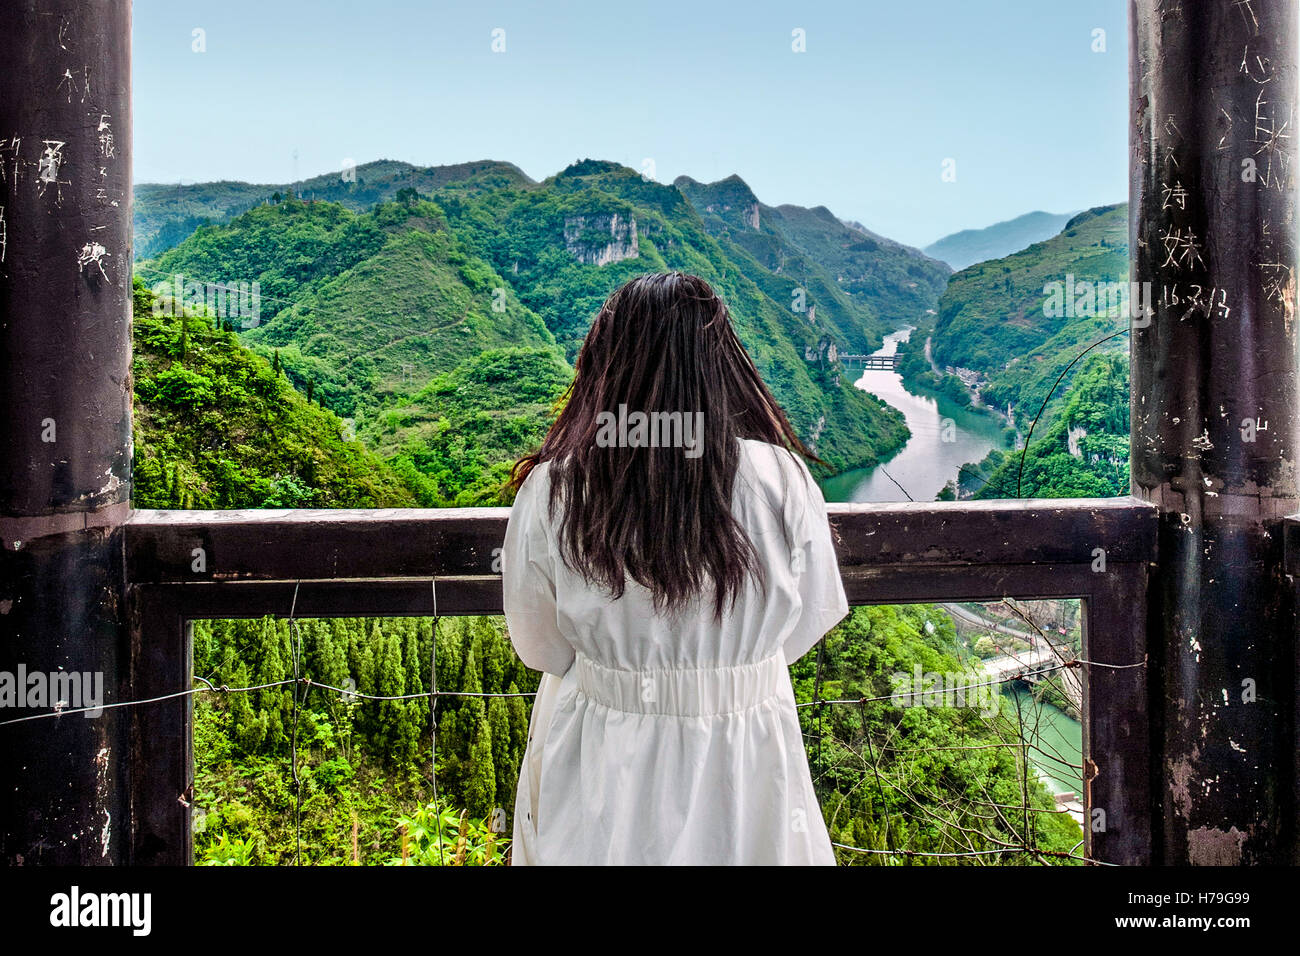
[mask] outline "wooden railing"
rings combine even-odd
[[[845,590],[852,605],[1077,597],[1083,605],[1084,788],[1086,856],[1128,865],[1147,862],[1153,853],[1151,668],[1135,665],[1146,660],[1147,575],[1157,553],[1156,507],[1131,498],[829,505]],[[503,509],[268,511],[135,511],[124,525],[131,636],[130,698],[143,701],[191,688],[189,620],[295,614],[300,617],[429,616],[434,613],[433,579],[437,582],[437,612],[442,615],[500,614],[502,585],[494,567],[509,512]],[[191,856],[190,804],[193,796],[191,696],[133,707],[130,863],[186,864]]]

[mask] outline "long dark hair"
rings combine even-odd
[[[651,591],[655,608],[675,613],[708,587],[713,590],[715,618],[736,598],[750,573],[766,587],[755,549],[730,509],[740,453],[739,438],[762,440],[824,465],[799,439],[732,328],[728,308],[702,278],[678,272],[638,276],[611,294],[595,318],[577,358],[575,377],[562,398],[563,408],[538,451],[517,461],[509,484],[517,491],[533,468],[543,462],[551,462],[549,513],[553,520],[563,498],[563,519],[556,533],[564,564],[619,599],[624,593],[626,575]],[[692,448],[610,443],[611,419],[625,410],[660,414],[661,434],[669,433],[663,413],[677,412],[705,423]]]

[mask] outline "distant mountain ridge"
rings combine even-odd
[[[968,229],[946,236],[923,248],[926,255],[943,261],[957,271],[979,262],[1002,258],[1057,235],[1076,213],[1056,214],[1040,211],[1034,211],[1015,218],[978,229]]]
[[[257,184],[238,181],[222,181],[191,184],[140,183],[135,186],[133,211],[136,260],[150,258],[178,244],[201,225],[223,223],[279,195],[293,194],[296,198],[335,201],[355,212],[365,211],[376,204],[394,199],[400,190],[409,188],[425,194],[461,183],[467,189],[533,184],[533,180],[511,163],[488,160],[425,167],[394,160],[379,160],[289,183]]]

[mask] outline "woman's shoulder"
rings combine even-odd
[[[518,515],[534,520],[541,520],[541,516],[547,514],[550,495],[550,461],[538,462],[531,468],[516,492],[511,507],[512,515]]]
[[[741,438],[741,444],[743,457],[761,478],[784,483],[795,477],[806,476],[808,480],[812,480],[808,467],[801,457],[782,446],[778,446],[762,440]]]
[[[811,496],[818,493],[817,485],[803,459],[785,447],[754,439],[742,439],[742,466],[747,484],[760,491],[773,511],[783,514],[788,522],[793,521],[806,510]]]
[[[517,497],[522,495],[526,492],[535,493],[548,487],[550,482],[550,472],[551,460],[535,462],[517,491]]]

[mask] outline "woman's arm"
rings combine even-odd
[[[792,662],[803,656],[833,627],[847,615],[849,609],[840,574],[823,494],[801,459],[795,459],[805,481],[795,477],[789,494],[795,502],[791,532],[791,571],[797,575],[802,607],[799,619],[784,643],[786,661]]]
[[[553,555],[545,529],[546,501],[542,493],[547,484],[535,470],[520,488],[510,514],[502,554],[503,602],[509,637],[521,661],[529,668],[563,676],[574,660],[574,649],[558,628]]]

